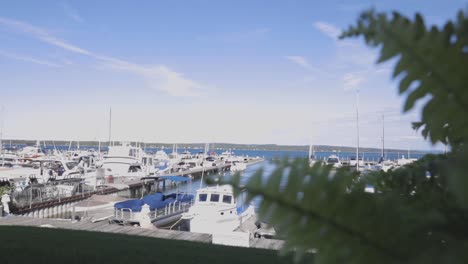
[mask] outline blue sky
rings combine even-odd
[[[456,11],[467,6],[465,1],[259,1],[0,1],[0,104],[4,106],[4,138],[95,140],[106,140],[109,108],[113,111],[113,134],[115,140],[142,140],[154,142],[209,142],[355,145],[355,90],[360,89],[361,146],[380,146],[382,112],[386,115],[386,146],[397,148],[427,149],[432,147],[412,130],[409,122],[418,120],[418,111],[401,115],[402,99],[397,95],[396,82],[390,80],[391,64],[375,65],[377,51],[365,47],[362,40],[338,41],[336,35],[355,21],[361,10],[372,7],[380,11],[397,10],[408,15],[421,11],[429,24],[440,24],[455,16]]]

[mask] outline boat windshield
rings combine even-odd
[[[199,194],[199,201],[204,202],[207,200],[207,194]]]
[[[142,171],[141,167],[138,165],[132,165],[131,167],[130,165],[128,172],[137,172]]]
[[[220,195],[218,194],[211,194],[210,201],[211,202],[218,202],[220,197]]]
[[[68,162],[67,161],[66,166],[68,169],[68,170],[72,170],[74,168],[78,165],[76,162]]]
[[[230,195],[223,195],[223,203],[226,203],[230,204],[232,200],[232,196]]]

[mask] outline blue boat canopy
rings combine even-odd
[[[193,199],[193,195],[176,193],[165,195],[161,193],[157,193],[145,196],[141,199],[134,199],[116,203],[113,208],[121,210],[124,209],[128,209],[134,212],[140,212],[143,205],[146,204],[149,206],[151,211],[152,211],[164,208],[167,205],[173,202],[177,201],[184,202],[188,202]]]

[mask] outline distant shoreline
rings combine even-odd
[[[218,143],[210,143],[210,148],[214,148],[218,150],[248,150],[271,151],[303,151],[308,152],[310,146],[306,145],[288,145],[266,144],[245,144],[223,143]],[[172,149],[175,144],[177,144],[178,149],[203,149],[205,145],[204,143],[157,143],[139,142],[142,147],[151,148],[159,148]],[[314,150],[317,152],[355,152],[357,148],[346,146],[314,145]],[[35,145],[38,140],[3,139],[3,145],[7,148],[10,144],[15,145]],[[40,140],[42,146],[44,143],[49,147],[55,144],[57,146],[68,146],[71,141],[59,140],[55,141],[49,140]],[[369,147],[360,147],[360,153],[381,152],[381,148]],[[99,143],[98,141],[79,141],[80,146],[98,147]],[[440,153],[440,151],[420,150],[410,150],[410,152],[415,154]],[[385,149],[385,153],[407,153],[409,149]],[[101,142],[102,147],[108,147],[108,142]],[[77,147],[77,141],[72,141],[72,147]],[[135,144],[135,141],[130,143]]]

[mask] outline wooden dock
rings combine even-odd
[[[197,176],[201,176],[202,173],[208,174],[213,173],[215,173],[223,171],[228,171],[232,165],[228,164],[221,164],[223,165],[208,167],[201,167],[189,169],[188,170],[175,172],[158,175],[161,176],[182,176],[191,175],[195,177]]]

